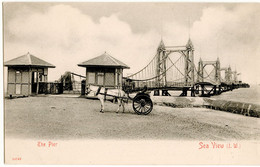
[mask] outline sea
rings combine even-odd
[[[210,97],[211,98],[222,100],[227,100],[241,102],[251,103],[260,105],[260,85],[253,85],[249,87],[251,88],[243,88],[235,89],[232,91],[225,92],[219,95]]]

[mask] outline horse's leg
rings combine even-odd
[[[101,101],[101,111],[99,111],[103,113],[104,111],[104,99],[99,100]]]
[[[121,99],[121,103],[123,108],[123,114],[125,110],[125,104],[123,99]]]
[[[101,108],[100,112],[102,112],[103,114],[104,110],[104,98],[102,96],[98,95],[98,97],[101,103]]]
[[[118,101],[118,108],[116,112],[117,114],[119,112],[121,104],[121,100],[120,99],[116,100]]]

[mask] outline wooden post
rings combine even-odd
[[[39,83],[38,76],[39,78],[38,73],[38,69],[37,67],[36,78],[37,87],[36,90],[36,94],[38,94],[39,88]]]
[[[119,69],[119,75],[118,73],[119,82],[118,80],[120,88],[122,88],[123,82],[123,69]]]
[[[29,66],[28,72],[28,76],[29,74],[28,79],[28,95],[32,94],[31,93],[31,88],[32,90],[31,85],[31,74],[32,76],[31,72],[31,68]]]
[[[21,69],[20,72],[21,76],[20,77],[20,94],[24,96],[23,92],[22,88],[23,89],[22,85],[23,85],[22,79],[24,78],[22,76],[25,71],[25,69]]]
[[[44,69],[44,74],[45,78],[44,76],[44,82],[48,82],[48,68],[44,68],[43,71]]]
[[[104,70],[103,75],[103,86],[106,87],[108,85],[105,85],[106,72],[106,70]]]
[[[87,91],[88,77],[88,71],[86,66],[86,73],[85,86],[84,97],[86,92]]]
[[[7,95],[9,95],[9,67],[7,67]]]
[[[115,87],[119,87],[118,73],[118,70],[119,69],[115,68],[115,73],[114,71],[115,75],[115,86],[114,84]]]

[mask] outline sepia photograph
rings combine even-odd
[[[260,165],[260,54],[260,3],[208,2],[2,2],[3,44],[3,72],[4,164],[72,165]]]

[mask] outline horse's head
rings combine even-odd
[[[99,86],[91,85],[90,84],[87,88],[87,93],[88,95],[91,91],[94,92],[95,95],[97,95],[99,90],[100,90]]]
[[[88,85],[86,88],[87,93],[88,95],[91,91],[95,91],[95,90],[93,85]]]

